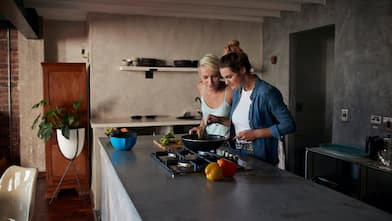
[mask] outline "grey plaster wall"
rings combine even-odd
[[[195,60],[201,58],[204,54],[211,53],[221,56],[225,45],[232,39],[238,39],[241,43],[241,47],[247,51],[255,67],[260,69],[262,61],[262,24],[258,23],[222,21],[218,20],[186,19],[163,17],[98,14],[89,14],[88,24],[91,72],[90,78],[91,96],[91,107],[92,117],[105,119],[118,118],[128,119],[132,115],[149,115],[147,114],[180,116],[186,111],[194,111],[199,104],[193,100],[198,94],[196,86],[199,79],[197,72],[192,73],[172,72],[155,72],[153,79],[145,79],[144,72],[119,71],[122,59],[132,57],[156,58],[166,60],[167,64],[171,64],[174,59],[190,59]]]
[[[81,49],[87,49],[87,23],[83,21],[70,21],[48,20],[44,20],[44,26],[43,30],[44,32],[45,58],[45,62],[88,62],[87,58],[82,56]]]
[[[326,5],[305,5],[300,12],[283,13],[282,18],[265,18],[263,33],[263,65],[264,69],[263,78],[277,86],[282,92],[287,102],[289,95],[289,34],[332,24],[335,24],[335,76],[333,84],[334,98],[332,124],[333,122],[332,142],[341,144],[365,146],[365,136],[392,133],[382,128],[374,128],[370,123],[370,115],[375,114],[383,116],[392,116],[392,4],[390,0],[380,0],[376,1],[362,0],[327,0]],[[340,122],[340,112],[341,108],[348,108],[350,112],[350,122]],[[270,65],[269,59],[272,55],[278,55],[278,65]]]
[[[19,84],[18,88],[19,92],[20,125],[20,160],[22,166],[38,168],[39,171],[46,171],[45,162],[45,146],[43,141],[36,137],[37,129],[33,130],[30,129],[35,117],[39,114],[38,110],[32,110],[31,108],[35,103],[43,98],[43,83],[41,62],[44,61],[44,40],[34,40],[26,39],[19,31],[18,36],[18,52]]]

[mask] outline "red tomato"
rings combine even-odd
[[[223,159],[219,159],[217,162],[219,166],[220,167],[222,168],[223,176],[228,177],[232,177],[236,173],[237,167],[236,163],[233,162],[229,160],[225,159],[221,158]]]

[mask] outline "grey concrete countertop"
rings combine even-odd
[[[362,220],[392,220],[392,215],[361,202],[287,172],[254,159],[245,159],[254,170],[239,171],[232,179],[216,182],[208,181],[202,173],[170,178],[151,157],[151,153],[157,151],[152,142],[153,136],[139,136],[135,147],[130,151],[115,151],[107,138],[99,138],[100,147],[104,149],[112,163],[117,174],[129,196],[143,220],[266,220],[270,221],[281,220],[331,220],[335,221]]]

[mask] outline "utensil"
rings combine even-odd
[[[202,128],[204,129],[202,130],[201,131],[200,137],[197,138],[201,139],[208,139],[208,135],[209,135],[206,129],[208,125]]]
[[[203,136],[200,140],[196,134],[192,134],[190,135],[184,135],[181,137],[184,145],[188,148],[196,152],[199,151],[207,151],[214,150],[221,146],[228,139],[224,136],[218,135],[211,135]]]
[[[140,58],[138,64],[138,66],[148,66],[152,67],[157,66],[157,59],[151,58]]]
[[[132,115],[131,118],[133,120],[139,120],[143,117],[140,115]]]
[[[190,60],[174,60],[173,62],[175,67],[190,67],[192,65],[192,61]]]
[[[122,59],[122,61],[123,65],[124,65],[128,66],[132,64],[132,59]]]
[[[196,60],[197,61],[187,60],[174,60],[173,62],[175,67],[197,67],[198,61]]]

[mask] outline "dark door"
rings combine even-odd
[[[289,170],[299,175],[304,176],[304,166],[305,148],[317,146],[321,143],[330,143],[332,138],[333,95],[334,61],[334,25],[290,34],[290,108],[295,117],[297,126],[297,130],[295,134],[289,137],[290,147],[296,147],[288,150],[288,158]]]

